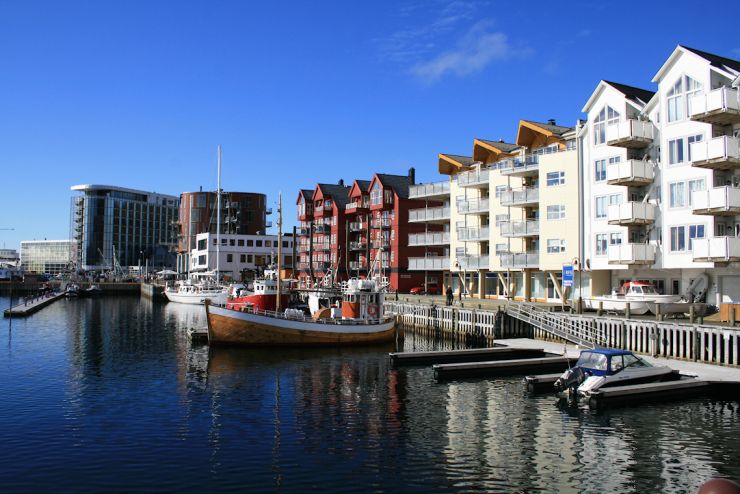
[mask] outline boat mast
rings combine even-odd
[[[282,193],[279,191],[278,214],[278,237],[277,270],[277,282],[276,295],[277,299],[276,304],[276,311],[281,312],[281,298],[282,286],[281,282],[282,254]]]
[[[220,283],[220,246],[221,242],[220,237],[221,215],[221,189],[220,185],[221,171],[221,147],[219,143],[218,148],[217,180],[217,212],[216,253],[216,283]]]

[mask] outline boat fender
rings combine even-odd
[[[373,304],[369,305],[368,304],[367,311],[368,315],[372,317],[376,317],[377,315],[377,309],[378,311],[377,305]]]

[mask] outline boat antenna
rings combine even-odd
[[[278,210],[278,241],[277,264],[277,279],[276,298],[277,296],[276,305],[276,312],[281,312],[281,298],[282,286],[281,279],[282,257],[282,193],[279,191]]]
[[[216,244],[216,283],[220,283],[220,246],[221,240],[220,240],[221,210],[221,189],[220,185],[221,173],[221,146],[219,143],[218,148],[217,173],[217,221]]]

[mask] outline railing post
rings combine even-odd
[[[603,301],[599,301],[598,309],[597,312],[597,316],[601,317],[603,314]]]
[[[655,313],[656,321],[660,322],[662,319],[660,304],[658,303],[655,304],[656,308],[656,315]]]
[[[625,313],[625,317],[626,319],[630,319],[631,317],[631,304],[630,302],[626,302]]]
[[[736,322],[736,317],[735,306],[731,304],[729,308],[730,310],[730,314],[729,321],[731,326],[734,327]]]
[[[694,324],[695,322],[695,307],[693,303],[691,303],[689,309],[689,319],[691,324]]]

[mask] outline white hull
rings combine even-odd
[[[628,302],[630,305],[630,310],[631,314],[640,315],[646,314],[654,308],[656,302],[660,304],[677,302],[681,297],[674,295],[653,295],[641,297],[637,296],[624,297],[612,296],[608,296],[588,298],[584,300],[586,308],[593,310],[598,310],[601,304],[603,311],[614,312],[625,312]]]
[[[170,302],[194,305],[204,305],[206,298],[211,300],[212,303],[217,304],[225,304],[227,300],[227,293],[225,290],[220,292],[194,292],[184,293],[176,291],[165,290],[165,295]]]

